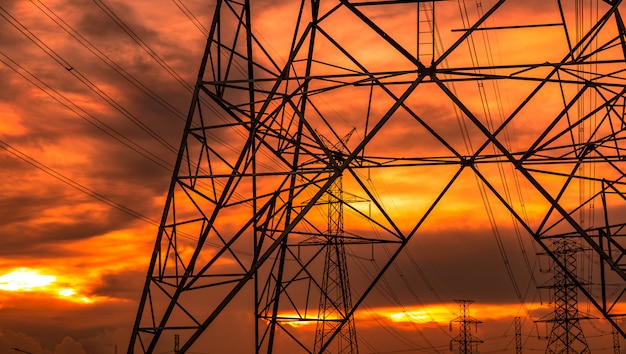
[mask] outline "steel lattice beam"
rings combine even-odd
[[[553,0],[554,17],[549,23],[497,26],[487,25],[492,18],[505,15],[514,6],[523,6],[524,1],[498,1],[462,21],[463,28],[450,28],[436,19],[445,9],[445,2],[409,1],[294,1],[291,7],[292,31],[277,37],[276,47],[267,44],[256,26],[268,2],[217,0],[215,10],[185,129],[130,343],[128,353],[157,353],[167,333],[180,333],[181,353],[193,349],[227,314],[241,298],[253,298],[249,305],[254,316],[251,350],[261,353],[286,351],[276,338],[286,338],[291,352],[325,351],[386,271],[445,197],[449,203],[456,197],[452,190],[468,175],[476,178],[553,260],[586,298],[624,335],[617,322],[626,291],[624,255],[625,160],[624,153],[626,96],[624,68],[626,57],[625,29],[618,1],[601,3],[598,21],[578,37],[572,37],[568,4]],[[351,287],[351,308],[321,348],[315,348],[313,334],[294,329],[289,323],[317,322],[323,283],[325,245],[305,240],[327,234],[327,217],[319,217],[319,209],[339,179],[350,193],[368,202],[371,212],[345,203],[347,232],[332,236],[350,255],[372,248],[378,257],[378,266],[363,270],[372,278]],[[553,53],[527,52],[518,63],[471,62],[472,45],[487,32],[506,29],[525,33],[541,27],[560,31],[564,44]],[[437,184],[423,195],[425,202],[416,207],[410,225],[387,206],[384,198],[372,186],[367,170],[409,176],[427,173],[438,177]],[[422,39],[411,45],[401,35],[369,14],[373,10],[405,11],[410,7],[418,17],[431,11],[432,41],[439,33],[448,36],[425,62],[418,53]],[[571,272],[550,246],[549,239],[556,237],[574,238],[600,260],[596,270],[603,280],[599,291]],[[512,98],[515,106],[498,121],[491,120],[475,103],[490,96],[484,84],[502,82],[519,86],[522,93]],[[498,168],[507,169],[507,178],[523,181],[542,209],[530,220],[518,201],[511,199],[501,181],[488,171]],[[348,19],[373,46],[387,49],[391,62],[381,64],[377,57],[361,50],[341,33]],[[393,140],[399,125],[412,138],[401,155],[384,144]],[[339,113],[326,107],[326,102],[348,98],[353,106]],[[578,196],[582,182],[595,186],[580,203],[570,203],[571,195]],[[602,225],[586,225],[578,216],[591,208]],[[524,129],[525,138],[516,149],[507,140],[508,133]],[[454,131],[440,120],[454,111],[462,129]],[[338,141],[356,128],[356,134],[339,149],[332,149],[325,141]],[[579,103],[592,97],[595,104],[581,112]],[[346,262],[363,269],[368,267],[349,257]],[[593,165],[593,176],[578,172]],[[589,130],[585,136],[578,133],[582,126]]]

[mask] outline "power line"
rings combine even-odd
[[[0,140],[0,147],[9,153],[21,160],[42,171],[58,180],[75,189],[126,214],[155,226],[159,226],[159,224],[156,220],[152,219],[113,200],[85,186],[74,180],[51,168],[43,164],[12,146],[3,140]]]
[[[109,56],[103,52],[64,20],[51,9],[39,0],[37,0],[38,4],[31,0],[31,3],[56,24],[66,32],[80,44],[97,57],[130,83],[157,103],[180,119],[184,121],[186,118],[185,114],[172,105],[159,95],[122,67]]]
[[[122,204],[115,201],[104,195],[89,188],[71,178],[44,164],[35,159],[4,141],[0,139],[0,147],[15,157],[38,169],[71,187],[95,199],[137,219],[145,222],[153,226],[159,227],[160,223],[156,220],[146,216]],[[198,238],[178,230],[177,235],[197,242]],[[216,248],[222,247],[218,243],[206,241],[203,244]],[[237,250],[240,254],[252,256],[252,253],[245,251]]]
[[[62,57],[19,21],[5,10],[0,8],[5,14],[0,14],[5,19],[15,28],[37,46],[41,49],[49,56],[88,88],[134,124],[166,148],[176,154],[178,150],[170,144],[166,140],[136,117],[85,76],[76,68]]]
[[[59,92],[42,81],[36,76],[20,65],[6,54],[0,50],[0,55],[7,59],[5,61],[0,57],[0,61],[13,71],[66,108],[102,132],[128,148],[161,167],[169,171],[173,171],[173,165],[157,155],[134,142],[114,128],[86,111],[77,105],[72,101]]]
[[[209,31],[198,19],[181,0],[172,0],[185,16],[193,23],[196,28],[198,28],[203,35],[208,36],[209,32]]]
[[[93,0],[94,3],[119,27],[152,58],[166,71],[180,83],[185,88],[190,92],[193,92],[193,87],[189,84],[164,60],[146,43],[122,20],[115,13],[103,0]]]

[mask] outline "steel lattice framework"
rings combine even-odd
[[[332,343],[390,265],[439,207],[464,200],[468,179],[501,204],[509,217],[534,240],[623,337],[626,332],[614,320],[622,314],[626,281],[624,249],[626,195],[624,173],[626,35],[619,1],[599,1],[595,21],[584,28],[578,26],[574,1],[486,0],[459,15],[460,1],[372,0],[299,0],[287,1],[217,0],[183,137],[131,339],[128,353],[155,353],[170,347],[173,334],[179,334],[181,353],[218,344],[232,317],[239,321],[241,337],[251,338],[247,352],[331,352]],[[302,330],[302,324],[318,322],[319,299],[333,300],[335,296],[323,296],[324,263],[328,243],[306,241],[314,238],[331,238],[344,249],[350,280],[349,310],[337,306],[339,324],[320,349],[315,347],[315,330]],[[550,246],[550,237],[573,238],[596,257],[594,285],[569,271]],[[342,179],[343,190],[366,203],[342,203],[345,230],[330,236],[323,204],[332,199],[337,179]],[[387,193],[395,186],[406,186],[407,202],[400,213]],[[489,40],[495,33],[510,54],[494,62]],[[492,112],[493,102],[505,88],[510,108]],[[511,195],[506,183],[522,185],[523,198]],[[531,24],[524,18],[510,13],[537,13]],[[389,14],[402,15],[403,21],[385,21]],[[249,310],[244,316],[235,310],[246,306]],[[342,146],[329,146],[326,141],[340,141]],[[371,254],[376,264],[361,261]],[[521,38],[537,38],[522,46]],[[341,139],[355,130],[349,142]]]
[[[459,335],[453,338],[450,343],[450,350],[454,352],[454,346],[458,346],[458,354],[470,354],[473,352],[478,353],[477,346],[483,341],[472,335],[471,330],[471,326],[482,322],[470,316],[469,306],[474,302],[471,300],[454,300],[459,304],[460,310],[460,315],[449,323],[452,324],[454,322],[459,324]]]
[[[554,284],[552,284],[554,295],[554,312],[547,321],[552,323],[552,327],[548,339],[546,354],[558,354],[591,353],[580,323],[580,319],[590,319],[580,315],[578,308],[578,298],[577,289],[571,282],[565,271],[558,267],[554,267]],[[575,274],[577,269],[576,262],[576,258],[577,246],[569,239],[564,240],[560,239],[553,242],[553,253],[561,258],[561,262],[567,267],[567,272]]]
[[[325,256],[317,319],[314,351],[320,351],[322,347],[337,353],[358,353],[358,342],[356,333],[354,317],[346,315],[352,310],[352,299],[350,289],[349,278],[344,241],[345,237],[343,215],[344,204],[351,201],[358,202],[358,200],[344,198],[342,178],[340,175],[327,190],[327,198],[320,200],[321,204],[327,206],[327,223],[328,227],[325,233],[317,235],[303,242],[303,244],[314,244],[325,248]],[[335,144],[327,141],[325,146],[331,151],[340,153],[354,131],[353,130],[339,142]],[[327,346],[328,339],[336,335],[336,339],[331,347]],[[324,136],[319,136],[324,140]]]

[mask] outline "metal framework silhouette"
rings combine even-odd
[[[478,353],[477,346],[483,341],[472,335],[471,328],[472,324],[476,326],[482,322],[470,316],[469,306],[474,302],[471,300],[455,300],[459,305],[460,311],[460,315],[451,321],[450,322],[450,328],[452,331],[452,323],[459,323],[459,335],[453,338],[450,343],[450,350],[453,351],[454,347],[453,343],[455,343],[458,348],[458,354],[470,354],[473,352]]]
[[[348,199],[344,197],[343,184],[343,179],[340,175],[328,189],[326,197],[321,200],[321,204],[327,206],[327,223],[328,227],[325,233],[312,237],[303,243],[308,244],[314,243],[318,246],[322,245],[325,249],[325,255],[318,313],[316,327],[314,352],[321,352],[322,348],[335,353],[347,354],[358,353],[358,343],[354,316],[348,316],[352,307],[352,299],[350,290],[349,273],[343,236],[345,237],[343,212],[344,204],[351,201],[356,202],[353,198]],[[353,130],[334,145],[322,135],[319,135],[329,152],[336,154],[346,153],[343,148],[349,140],[354,131]],[[329,349],[327,345],[328,339],[334,335],[338,331],[336,340]]]
[[[613,346],[613,350],[614,354],[621,354],[620,341],[620,337],[618,332],[613,327],[612,332]]]
[[[599,0],[593,24],[579,28],[574,2],[541,0],[542,11],[537,12],[535,1],[519,0],[484,1],[459,15],[459,1],[361,0],[241,1],[217,0],[180,148],[128,348],[128,353],[155,353],[171,349],[172,332],[180,335],[180,352],[191,352],[225,343],[247,352],[326,352],[396,258],[445,202],[447,206],[468,199],[463,187],[475,181],[554,262],[574,286],[624,336],[624,329],[614,320],[622,314],[626,282],[624,255],[625,213],[624,173],[626,32],[619,1]],[[350,268],[350,297],[339,321],[322,345],[315,347],[315,324],[319,323],[320,300],[337,301],[323,286],[327,244],[304,241],[326,237],[343,248],[344,266]],[[550,246],[550,237],[566,235],[595,254],[594,285],[571,272]],[[329,236],[326,217],[319,207],[340,178],[345,189],[369,203],[343,203],[344,232]],[[499,43],[517,43],[520,38],[541,38],[497,62],[489,49],[497,31]],[[403,188],[411,203],[400,210],[395,206],[393,188]],[[506,88],[509,109],[487,110]],[[338,141],[354,129],[354,135],[338,149],[330,149],[324,140]],[[533,23],[510,13],[542,13]],[[591,213],[599,225],[579,221],[578,214]],[[511,194],[508,185],[520,185],[523,197]],[[387,14],[401,15],[402,22],[386,22]]]
[[[580,322],[581,319],[590,319],[586,316],[581,316],[578,307],[578,292],[576,287],[565,273],[577,274],[577,255],[581,250],[571,239],[556,239],[553,243],[553,253],[560,258],[562,263],[566,266],[565,270],[559,267],[555,266],[553,270],[554,272],[553,283],[549,286],[554,292],[554,310],[549,319],[541,320],[553,324],[549,334],[545,354],[574,354],[591,353]]]
[[[519,317],[515,317],[514,320],[515,332],[515,336],[516,354],[522,354],[523,343],[522,340],[522,331],[521,318]]]

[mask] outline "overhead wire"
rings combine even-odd
[[[174,0],[175,4],[177,2]],[[96,2],[95,0],[93,1]],[[180,1],[181,0],[179,0],[179,1]],[[182,2],[181,3],[182,5]],[[177,5],[178,5],[178,4],[177,3]],[[184,4],[183,5],[184,7]],[[180,8],[180,7],[179,6],[179,8]],[[182,12],[182,9],[181,10]],[[191,19],[190,18],[190,20],[191,20]],[[200,29],[200,28],[199,27],[199,29]],[[6,56],[5,55],[5,57],[6,57]],[[5,64],[6,64],[6,63],[5,62]],[[66,66],[66,68],[67,68],[67,67]],[[6,148],[5,149],[6,151]],[[414,261],[414,260],[413,259],[413,261]],[[430,287],[430,286],[429,285],[429,287]],[[432,291],[432,290],[431,289],[431,291]]]
[[[534,267],[530,264],[519,226],[511,213],[512,226],[527,271],[530,277],[529,285],[523,295],[512,268],[490,203],[485,185],[477,179],[479,189],[501,257],[506,269],[510,281],[521,306],[526,308],[524,319],[527,319],[530,314],[530,309],[527,304],[527,297],[532,285],[537,289],[538,285],[534,273]],[[479,81],[478,88],[487,126],[491,131],[495,131],[495,127],[486,90],[483,83]],[[514,185],[520,207],[521,217],[528,221],[528,217],[520,182],[513,166],[511,165]],[[502,165],[497,165],[504,192],[504,197],[508,204],[513,206],[513,200],[506,174]],[[504,122],[504,114],[502,94],[497,82],[492,82],[497,110],[500,119]],[[493,49],[487,31],[481,31],[485,45],[486,55],[489,65],[494,66]],[[465,1],[458,3],[464,28],[470,28],[469,15]],[[468,45],[472,62],[476,67],[478,64],[478,54],[472,34],[468,39]],[[515,129],[501,129],[505,145],[512,148],[512,141],[510,135],[515,133]],[[476,0],[477,14],[482,17],[482,4]],[[467,132],[462,135],[467,137],[467,146],[471,148],[471,141]],[[466,125],[459,123],[463,130],[467,129]],[[531,243],[537,254],[536,245]],[[511,331],[512,324],[505,332]],[[535,291],[535,295],[539,292]]]
[[[106,3],[104,0],[92,0],[111,20],[151,57],[167,72],[186,89],[190,92],[193,92],[193,86],[189,84],[162,58],[127,25]]]
[[[159,222],[142,214],[95,191],[51,168],[24,153],[2,140],[0,140],[0,147],[17,158],[44,172],[49,175],[71,187],[91,197],[116,209],[126,214],[143,221],[153,226],[159,226]]]
[[[98,192],[84,185],[39,161],[4,141],[0,139],[0,147],[15,157],[40,170],[52,177],[73,188],[81,192],[130,216],[154,226],[159,227],[160,222],[145,215]],[[178,231],[177,235],[190,240],[197,241],[198,237],[190,235],[184,232]],[[203,244],[220,249],[222,245],[207,240]],[[249,256],[254,256],[251,252],[236,250],[238,254]]]
[[[399,307],[399,311],[410,317],[410,312],[397,296],[397,292],[391,286],[385,278],[381,278],[379,289],[381,290],[381,294],[389,301]],[[381,323],[373,316],[385,330],[406,345],[412,348],[419,348],[420,346],[416,343],[402,335],[397,329],[385,323]],[[436,348],[422,332],[414,322],[410,320],[410,324],[415,328],[417,333],[427,344],[429,348]],[[370,282],[374,279],[374,275],[369,270],[370,266],[364,265],[359,268],[367,273],[363,274],[369,277]],[[370,261],[369,265],[374,267],[377,273],[380,273],[380,269],[375,261]],[[358,263],[364,263],[365,261],[359,258],[355,258]],[[426,311],[434,322],[434,317],[426,310]],[[434,349],[438,354],[439,350]]]
[[[176,154],[178,150],[174,147],[165,139],[136,117],[94,83],[81,73],[78,69],[68,62],[59,54],[45,43],[36,35],[9,13],[2,7],[0,7],[1,12],[0,15],[15,28],[56,62],[93,92],[101,98],[134,124],[153,138],[163,146]]]
[[[1,50],[0,53],[6,60],[0,58],[0,60],[3,64],[66,108],[74,113],[107,135],[111,137],[120,143],[161,167],[169,171],[173,171],[173,167],[166,161],[143,148],[110,126],[81,108],[72,101],[59,92],[42,81],[35,75],[23,67],[3,52]],[[0,140],[1,147],[16,157],[41,170],[47,174],[76,189],[104,203],[129,215],[153,225],[160,226],[157,221],[146,216],[110,199],[102,194],[98,193],[66,176],[31,157],[5,142]],[[183,237],[194,240],[199,238],[180,232],[177,233]],[[221,248],[219,244],[207,241],[204,243],[214,247]],[[248,252],[237,250],[239,254],[253,255]]]
[[[164,169],[171,171],[173,170],[173,165],[159,156],[146,149],[127,137],[117,130],[106,123],[75,104],[74,102],[58,91],[42,81],[35,75],[23,67],[5,53],[0,50],[0,54],[7,60],[0,58],[0,61],[10,69],[66,108],[105,134],[136,153]]]
[[[518,285],[504,246],[488,196],[486,186],[478,180],[479,189],[489,217],[497,244],[510,281],[521,304],[524,304],[524,298]],[[487,126],[491,131],[495,131],[495,125],[485,87],[482,81],[478,81],[478,88],[482,106]],[[520,231],[512,214],[511,216],[514,229],[526,268],[532,281],[536,283],[521,236]],[[502,164],[497,165],[504,192],[504,197],[508,204],[513,206],[512,196]],[[487,31],[481,31],[485,48],[488,65],[493,66],[494,64],[492,45]],[[501,91],[497,82],[493,82],[496,106],[502,122],[504,114]],[[474,40],[474,36],[472,34],[468,39],[468,44],[471,58],[473,65],[478,66],[479,60],[477,46]],[[459,7],[465,28],[470,28],[469,12],[465,1],[458,1]],[[520,200],[522,213],[526,214],[523,198],[515,170],[511,166],[514,179],[514,184]],[[511,144],[511,140],[508,134],[508,129],[504,129],[504,143],[510,148]],[[476,1],[477,15],[482,16],[482,6],[480,1]],[[496,146],[491,146],[494,151]]]
[[[62,94],[38,78],[5,54],[0,52],[8,61],[0,59],[7,66],[35,86],[43,91],[62,105],[119,142],[137,152],[141,155],[169,171],[173,171],[172,165],[161,157],[147,150],[101,120],[88,113]],[[75,74],[79,71],[70,64],[38,37],[11,15],[4,8],[0,7],[4,14],[0,13],[5,19],[47,54],[56,62],[77,78],[126,117],[132,120],[141,128],[171,151],[176,153],[179,151],[161,138],[148,127],[133,116],[129,116],[128,112],[82,74]],[[56,24],[110,67],[145,94],[149,96],[177,116],[181,117],[181,112],[176,109],[130,74],[70,26],[59,16],[41,2],[39,6],[31,0],[34,5]],[[127,32],[146,51],[163,67],[180,82],[183,78],[178,75],[126,25],[103,2],[100,7],[120,26],[129,30]],[[208,131],[207,134],[233,152],[239,152],[237,148],[222,138]],[[209,109],[224,121],[225,119],[214,107],[209,105]],[[232,195],[240,200],[244,200],[243,196],[236,192]],[[208,241],[204,243],[218,247],[221,246]],[[238,253],[251,255],[251,253],[237,250]],[[223,181],[217,181],[216,184],[223,186]],[[179,232],[183,237],[190,238],[190,236]],[[28,73],[33,79],[26,76],[23,72]],[[236,131],[241,135],[241,131]],[[195,166],[195,162],[190,164]],[[204,183],[201,179],[200,184]]]
[[[193,87],[179,74],[154,50],[124,21],[108,6],[104,0],[92,0],[118,27],[125,33],[160,66],[188,91],[193,93]],[[226,141],[214,135],[211,136],[214,138],[222,140],[224,146],[226,146],[232,151],[239,151],[239,150]],[[224,121],[226,120],[223,115],[218,112],[213,105],[207,105],[208,108],[218,117]],[[236,130],[238,134],[242,135],[242,131]],[[184,8],[192,15],[193,15],[185,6]],[[204,102],[201,99],[200,102]]]
[[[54,11],[39,0],[30,0],[32,4],[36,7],[51,20],[66,32],[80,44],[134,86],[176,117],[182,120],[186,120],[186,114],[175,107],[157,93],[143,83],[95,45],[69,24]]]
[[[200,32],[206,36],[208,36],[209,32],[209,31],[198,19],[193,13],[182,1],[183,0],[172,0],[174,3],[193,24]]]
[[[580,164],[576,172],[580,178],[578,182],[579,194],[579,203],[581,207],[579,211],[578,220],[583,229],[590,229],[595,227],[595,199],[590,197],[596,194],[597,183],[596,174],[596,163]],[[599,14],[598,1],[590,0],[575,0],[575,17],[576,21],[575,32],[576,44],[582,40],[587,30],[597,23]],[[593,113],[584,123],[578,125],[578,144],[587,145],[596,133],[597,121],[597,114]],[[588,117],[590,108],[597,107],[597,95],[593,95],[593,90],[587,90],[581,98],[576,102],[577,116],[578,120]],[[590,244],[584,250],[583,257],[577,258],[587,261],[579,265],[580,276],[585,276],[587,284],[593,284],[593,267],[595,251],[593,252]],[[588,47],[592,54],[595,72],[597,72],[598,42],[597,36]],[[577,63],[577,69],[584,80],[589,82],[595,79],[592,75],[593,71],[585,71],[583,63]],[[593,149],[585,153],[593,160],[593,156],[598,153]],[[587,300],[587,313],[591,307],[591,302]],[[583,85],[577,84],[577,90],[581,90]],[[584,53],[574,53],[582,57]]]
[[[594,180],[592,176],[588,181],[584,179],[580,179],[580,199],[581,203],[587,200],[585,192],[585,184],[589,182],[592,189],[594,185],[590,183]],[[580,27],[583,21],[579,18],[583,10],[583,5],[577,5],[577,19],[578,23],[577,28],[577,41],[580,38],[582,29]],[[523,200],[521,196],[519,184],[517,180],[517,176],[514,172],[516,190],[518,191],[518,196],[522,205],[523,217],[527,219],[525,208],[523,205]],[[491,65],[492,54],[487,31],[483,31],[484,42],[488,44],[486,47],[488,51],[487,55]],[[523,253],[527,268],[530,268],[521,239],[519,232],[516,227],[516,233],[518,237],[518,241]],[[584,125],[579,125],[579,143],[586,143],[587,139],[584,134]],[[584,117],[585,115],[584,101],[578,101],[579,117]],[[506,198],[507,200],[511,200],[506,183],[505,175],[501,172],[502,179],[505,186]],[[510,137],[508,135],[508,130],[503,130],[503,134],[505,137],[505,142],[509,147],[511,143]],[[592,202],[589,206],[589,219],[593,220],[593,205]],[[583,211],[581,210],[580,214],[581,221],[581,225],[585,226],[585,217]],[[500,91],[497,87],[498,82],[494,82],[494,91],[498,97]],[[483,108],[485,112],[488,112],[488,105],[487,101],[483,99]],[[534,271],[530,271],[531,276],[531,280],[537,288],[538,286],[533,275]],[[593,274],[590,266],[588,270],[588,278],[590,280]],[[589,174],[593,175],[594,164],[588,169],[590,170]],[[583,175],[588,172],[581,169],[579,173]],[[492,120],[489,118],[490,114],[486,114],[489,123]],[[496,101],[501,103],[501,99],[497,97]],[[503,116],[502,110],[500,108],[500,115]],[[596,97],[589,97],[589,101]],[[593,259],[588,262],[593,264]],[[592,121],[594,127],[596,121]],[[590,105],[595,106],[593,101]],[[589,308],[590,304],[588,301],[587,305]],[[591,15],[594,10],[590,10]],[[593,258],[593,252],[590,257]],[[593,23],[593,19],[589,20]],[[489,127],[493,130],[493,126]],[[591,280],[588,282],[592,283]]]
[[[193,87],[185,81],[185,79],[173,68],[149,45],[122,19],[116,14],[114,10],[109,7],[104,0],[92,0],[96,5],[125,33],[164,70],[185,88],[188,92],[193,92]],[[214,139],[219,141],[230,150],[237,153],[240,149],[234,146],[222,138],[209,132],[208,134]],[[206,104],[206,106],[218,118],[227,123],[227,120],[223,114],[212,105],[207,104],[207,102],[201,99],[200,102]],[[196,21],[191,21],[196,24],[197,18],[182,2],[179,4],[174,1],[181,9],[185,9],[184,13]],[[209,33],[204,31],[205,27],[198,22],[199,29],[204,35]],[[235,62],[235,66],[242,72],[244,72],[240,65]],[[243,137],[243,132],[236,130],[236,133]]]
[[[513,273],[496,221],[488,196],[487,187],[476,177],[480,193],[496,242],[502,260],[509,278],[519,301],[523,302],[522,296]],[[493,131],[491,116],[487,100],[483,82],[479,80],[477,83],[484,114],[491,131]],[[478,67],[478,54],[473,34],[468,39],[468,45],[473,66]],[[470,22],[466,2],[462,1],[463,8],[461,12],[464,22],[465,28],[470,28]],[[497,164],[502,178],[501,164]],[[479,2],[477,0],[477,8],[480,9]],[[488,42],[484,46],[489,47]],[[459,5],[461,8],[461,1]]]
[[[510,174],[506,173],[502,164],[497,165],[505,197],[509,204],[513,206],[513,195],[511,191],[510,183],[508,183],[507,176],[512,176],[513,183],[512,183],[519,205],[519,214],[529,224],[529,219],[522,188],[518,173],[517,172],[515,166],[510,165]],[[522,237],[522,233],[519,224],[511,213],[510,215],[515,234],[521,253],[523,262],[530,277],[531,282],[537,287],[538,283],[535,277]],[[500,81],[492,79],[491,83],[495,97],[495,106],[500,122],[504,122],[506,115],[504,109],[504,97],[508,92],[507,87],[502,91]],[[487,61],[489,66],[495,66],[494,53],[493,46],[489,35],[490,31],[481,31],[485,45]],[[505,144],[511,152],[519,149],[513,149],[514,142],[517,141],[516,130],[511,125],[511,129],[502,129],[501,132]],[[495,127],[491,113],[487,115],[490,128],[494,131]],[[499,49],[498,36],[498,32],[494,31],[493,35],[496,43],[495,48]],[[489,107],[489,102],[486,98],[486,92],[485,99],[482,104],[486,107],[485,111],[490,112]],[[538,252],[536,242],[530,242],[536,255]],[[477,6],[479,10],[479,16],[483,15],[482,10],[482,6]],[[501,51],[497,50],[500,59],[502,59],[501,55]],[[503,81],[502,85],[506,85],[507,81]]]
[[[86,86],[150,136],[173,153],[178,153],[178,149],[174,147],[114,100],[75,68],[13,16],[0,6],[0,15],[32,42]],[[63,98],[64,102],[46,92],[60,103],[83,118],[90,117],[104,127],[96,126],[126,146],[131,148],[145,157],[173,172],[173,165],[162,157],[144,148],[104,122],[87,113],[72,101],[64,97],[61,93],[44,83],[3,53],[2,54],[8,59],[35,78],[44,86],[53,91],[58,95]],[[139,82],[128,74],[93,45],[89,46],[93,54],[100,53],[99,58],[115,68],[117,72],[128,80],[134,82],[141,91],[150,96],[155,96],[148,90],[141,90],[142,86]],[[57,16],[53,21],[71,35],[84,46],[88,45],[78,39],[85,38],[77,32],[72,32],[71,27],[65,28],[62,24],[66,22]],[[232,144],[209,132],[208,134],[234,152],[239,151]],[[158,97],[152,97],[167,107],[167,103]],[[50,18],[52,16],[39,8],[43,12]],[[239,194],[235,193],[239,198],[244,199]],[[16,69],[11,67],[11,69],[19,73]],[[40,85],[35,85],[44,91]],[[107,130],[116,133],[112,135]],[[215,112],[214,107],[209,107]]]

